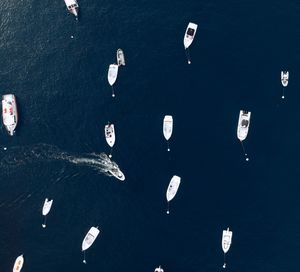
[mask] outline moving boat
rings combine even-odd
[[[121,170],[117,167],[113,167],[109,169],[108,172],[118,179],[122,181],[126,180],[125,179],[125,176]]]
[[[228,227],[227,230],[223,230],[222,239],[222,247],[224,254],[224,261],[223,268],[226,268],[225,255],[229,250],[231,245],[232,237],[232,231],[228,230],[230,229]]]
[[[124,53],[122,49],[118,49],[117,52],[117,62],[118,66],[122,65],[125,66],[125,58]]]
[[[164,272],[164,271],[161,267],[160,265],[158,268],[156,268],[154,272]]]
[[[24,263],[24,259],[23,255],[20,255],[20,257],[19,255],[15,261],[13,269],[13,272],[20,272],[22,268]]]
[[[241,110],[239,114],[239,117],[237,129],[237,136],[240,141],[242,141],[246,139],[248,133],[250,122],[251,112],[246,111],[242,110]]]
[[[18,116],[16,100],[15,95],[11,94],[7,94],[2,96],[2,115],[3,123],[10,136],[13,136],[15,132],[15,129],[17,125],[18,121]]]
[[[167,115],[164,117],[163,124],[163,134],[166,140],[168,141],[171,137],[173,129],[173,119],[171,115]],[[168,142],[168,151],[170,151],[169,144]]]
[[[100,232],[101,231],[97,228],[99,227],[91,227],[87,234],[86,235],[82,243],[82,251],[84,252],[84,256],[83,263],[86,263],[85,256],[85,252],[94,242]]]
[[[287,87],[289,79],[289,71],[281,71],[281,82],[283,86],[283,87]]]
[[[110,147],[113,147],[115,142],[115,134],[114,125],[112,124],[109,124],[105,125],[105,135],[106,141]]]
[[[182,179],[178,176],[174,175],[171,180],[169,184],[167,189],[166,196],[168,203],[168,205],[167,214],[169,214],[169,203],[175,196],[179,187],[181,180]]]
[[[116,64],[111,64],[109,65],[108,76],[108,81],[111,86],[113,86],[116,81],[118,73],[118,65]]]
[[[76,0],[64,0],[67,7],[68,11],[76,17],[76,20],[78,20],[78,12],[79,6]]]
[[[183,39],[185,49],[187,49],[192,43],[196,33],[198,25],[194,23],[190,22],[189,23],[188,25],[184,36],[184,41]]]
[[[43,228],[46,228],[46,217],[47,215],[50,211],[53,201],[54,200],[48,200],[48,198],[46,198],[44,202],[43,208],[42,211],[42,215],[45,217],[44,222],[42,225]]]

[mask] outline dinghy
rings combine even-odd
[[[285,97],[284,92],[285,87],[289,86],[288,85],[289,77],[289,71],[281,71],[281,82],[283,86],[282,95],[282,99],[286,98]]]
[[[223,268],[226,268],[226,262],[225,260],[226,254],[229,250],[231,245],[232,237],[232,231],[228,230],[230,229],[228,227],[227,230],[223,230],[222,239],[222,247],[224,254],[224,261]]]
[[[113,98],[115,96],[113,86],[116,81],[118,73],[118,65],[116,64],[110,64],[108,72],[108,81],[110,85],[112,88],[112,94]]]
[[[67,7],[68,11],[76,17],[76,20],[78,20],[78,11],[79,7],[77,1],[75,0],[64,0]]]
[[[169,203],[175,196],[179,187],[181,180],[182,179],[178,176],[174,175],[171,180],[169,184],[167,189],[166,196],[168,203],[168,205],[167,214],[169,214]]]
[[[7,94],[2,96],[2,117],[3,123],[6,129],[10,136],[12,136],[15,134],[15,130],[18,122],[18,114],[16,100],[15,95],[11,94]]]
[[[44,223],[42,225],[43,228],[46,228],[46,217],[47,215],[50,211],[53,201],[54,200],[48,200],[48,198],[46,198],[44,202],[43,208],[42,210],[42,214],[45,218],[44,219]]]
[[[20,272],[22,268],[24,263],[24,259],[23,255],[20,255],[20,257],[19,255],[15,261],[13,269],[13,272]]]
[[[161,267],[160,265],[157,269],[156,267],[154,272],[164,272],[164,271]]]
[[[122,65],[125,66],[125,58],[124,53],[122,49],[118,49],[117,52],[117,62],[118,66]]]
[[[189,22],[188,26],[187,26],[183,41],[185,50],[186,50],[187,60],[188,58],[188,64],[192,63],[191,62],[189,54],[188,49],[192,43],[194,39],[197,29],[198,25],[194,23],[190,22]]]
[[[112,149],[114,145],[115,141],[115,134],[114,125],[112,124],[108,124],[106,125],[105,126],[105,136],[107,144],[111,147],[111,152],[109,156],[111,159],[112,155]]]
[[[171,115],[167,115],[164,117],[163,124],[163,134],[166,140],[167,140],[168,148],[167,150],[170,151],[169,144],[168,140],[170,139],[172,134],[173,128],[173,119]]]
[[[244,147],[243,142],[246,138],[247,137],[250,123],[251,112],[241,110],[239,114],[239,117],[237,129],[237,136],[241,143],[246,160],[247,162],[249,159],[247,156],[247,154]]]
[[[100,231],[99,231],[98,227],[91,227],[87,234],[86,235],[82,243],[82,251],[84,252],[84,256],[83,263],[86,263],[85,255],[85,251],[93,244],[98,235]]]

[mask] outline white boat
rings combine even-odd
[[[99,231],[98,227],[91,227],[90,229],[83,240],[82,245],[82,251],[85,252],[94,242],[100,232],[100,229]],[[83,262],[86,263],[85,256],[84,254],[84,258]]]
[[[154,272],[164,272],[164,271],[161,267],[160,265],[158,268],[155,268]]]
[[[184,37],[184,41],[183,39],[185,49],[187,49],[192,43],[196,33],[198,25],[194,23],[190,22],[189,23],[186,29],[186,31]]]
[[[79,6],[76,0],[64,0],[67,7],[68,11],[76,17],[76,21],[78,18],[78,12]]]
[[[43,228],[47,227],[46,226],[46,217],[47,215],[50,211],[53,201],[54,200],[48,200],[48,198],[46,198],[44,202],[43,208],[42,211],[42,215],[45,217],[44,222],[42,225]]]
[[[239,117],[237,129],[237,136],[238,138],[241,142],[246,139],[248,133],[250,122],[251,112],[246,111],[242,110],[241,110],[239,114]]]
[[[120,180],[123,181],[125,180],[125,176],[121,170],[117,167],[113,167],[109,169],[108,172],[115,177]]]
[[[118,65],[116,64],[111,64],[109,65],[108,76],[108,81],[111,86],[113,86],[116,81],[118,73]]]
[[[287,87],[289,79],[289,71],[281,71],[281,82],[283,86],[283,87]]]
[[[105,136],[107,144],[112,148],[114,146],[115,142],[115,134],[114,125],[112,124],[109,124],[105,125]]]
[[[20,272],[22,268],[24,263],[24,259],[23,255],[20,255],[20,257],[19,255],[15,261],[13,269],[13,272]]]
[[[230,229],[228,227],[227,230],[223,230],[222,239],[222,247],[224,254],[224,261],[223,268],[226,268],[225,255],[229,250],[231,245],[232,239],[232,231],[228,230]]]
[[[171,115],[167,115],[164,117],[163,124],[163,134],[166,140],[168,141],[171,137],[173,129],[173,119]],[[166,150],[170,151],[169,144],[168,142],[168,149]]]
[[[168,203],[167,215],[168,213],[169,215],[169,203],[175,196],[178,190],[181,180],[182,179],[178,176],[175,175],[172,177],[167,189],[166,196]]]
[[[122,49],[118,49],[117,52],[117,62],[118,66],[122,65],[125,66],[125,58],[124,53]]]
[[[13,136],[15,132],[16,127],[18,122],[18,114],[16,100],[15,95],[11,94],[7,94],[2,96],[2,115],[3,123],[5,127],[9,134],[9,135]]]

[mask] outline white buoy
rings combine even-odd
[[[73,37],[75,36],[71,35],[71,39],[75,38]]]
[[[7,150],[7,147],[2,148],[5,150]]]

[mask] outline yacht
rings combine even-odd
[[[118,66],[122,65],[125,66],[125,58],[124,53],[122,49],[118,49],[117,52],[117,62]]]
[[[78,11],[79,7],[77,1],[75,0],[64,0],[67,7],[68,11],[76,17],[76,20],[78,20]]]
[[[93,244],[97,237],[100,232],[101,231],[97,228],[99,227],[91,227],[90,229],[84,238],[82,244],[82,251],[84,252]],[[86,263],[85,256],[84,254],[84,258],[83,262]]]
[[[113,86],[116,81],[118,73],[118,65],[116,64],[111,64],[109,65],[108,76],[108,81],[111,86]]]
[[[111,167],[108,171],[109,173],[118,179],[122,181],[126,180],[125,179],[125,176],[121,170],[117,167]]]
[[[186,29],[186,31],[184,37],[184,41],[183,39],[185,49],[187,49],[192,43],[196,33],[198,25],[194,23],[190,22],[189,23]]]
[[[168,141],[171,137],[173,129],[173,119],[171,115],[167,115],[164,117],[163,124],[163,134],[166,140]]]
[[[13,272],[20,272],[22,268],[24,263],[24,259],[23,255],[20,255],[20,257],[19,255],[15,261],[13,269]]]
[[[105,125],[105,136],[107,144],[112,148],[114,146],[115,140],[115,134],[114,125],[112,124],[109,124]]]
[[[226,268],[226,254],[229,250],[231,245],[232,239],[232,231],[228,230],[230,229],[228,227],[227,230],[223,230],[222,239],[222,249],[224,253],[224,261],[223,268]]]
[[[47,215],[50,211],[53,201],[54,200],[48,200],[48,198],[46,198],[44,202],[43,208],[42,211],[42,215],[45,217],[44,222],[42,225],[43,228],[47,227],[46,226],[46,217]]]
[[[289,78],[289,71],[281,71],[281,82],[283,86],[283,87],[287,87]]]
[[[178,176],[174,175],[171,180],[168,186],[168,188],[166,194],[167,201],[170,202],[175,196],[179,187],[181,180],[182,179]]]
[[[160,265],[158,268],[155,268],[154,272],[164,272],[164,271],[161,267]]]
[[[2,113],[3,123],[7,131],[8,131],[9,135],[13,136],[15,132],[15,129],[17,125],[18,121],[18,116],[16,100],[15,95],[11,94],[7,94],[2,96]]]
[[[250,122],[251,112],[246,111],[242,110],[241,110],[239,114],[239,117],[237,129],[237,136],[240,141],[242,141],[246,139],[248,133]]]

